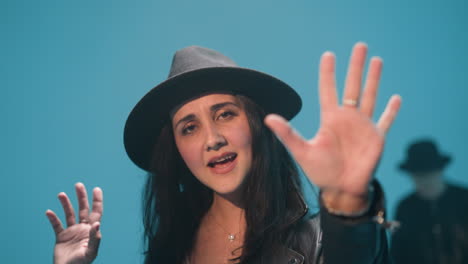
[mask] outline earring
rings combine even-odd
[[[180,183],[178,185],[179,189],[179,193],[180,191],[181,193],[184,192],[184,185]]]

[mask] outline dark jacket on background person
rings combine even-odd
[[[418,263],[431,264],[468,264],[468,189],[459,187],[451,184],[447,184],[446,188],[442,194],[436,200],[428,200],[420,198],[416,193],[413,193],[401,201],[397,208],[396,219],[401,222],[401,228],[395,232],[392,238],[391,254],[396,264]]]

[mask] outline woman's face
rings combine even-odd
[[[185,104],[176,111],[172,118],[172,124],[176,145],[186,165],[198,180],[218,194],[232,194],[238,190],[251,168],[252,157],[251,140],[251,133],[246,114],[238,99],[234,95],[220,94],[211,94],[191,101]]]

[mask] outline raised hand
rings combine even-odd
[[[371,59],[367,77],[361,96],[361,91],[363,70],[366,58],[367,46],[362,43],[356,43],[351,56],[342,103],[338,102],[335,77],[335,56],[330,52],[325,52],[321,58],[319,78],[319,94],[321,109],[321,121],[320,128],[314,138],[307,140],[301,137],[289,124],[286,120],[276,115],[268,115],[265,119],[266,125],[281,139],[283,143],[290,151],[309,179],[315,184],[322,189],[323,193],[330,194],[336,198],[345,198],[349,205],[353,205],[351,198],[361,198],[365,201],[370,180],[383,150],[385,135],[392,123],[397,113],[401,103],[400,97],[396,95],[391,97],[378,122],[374,123],[372,119],[376,98],[377,90],[382,68],[382,60],[377,57]]]
[[[89,213],[89,208],[87,194],[85,187],[82,183],[77,183],[75,187],[79,205],[79,221],[77,224],[74,210],[70,201],[65,193],[59,193],[58,197],[61,203],[65,213],[67,228],[65,229],[56,214],[52,210],[47,210],[46,214],[52,226],[56,236],[56,242],[54,250],[54,264],[62,264],[66,263],[81,264],[90,263],[96,258],[101,237],[100,226],[100,222],[103,211],[103,196],[101,188],[94,188],[93,193],[92,211]]]

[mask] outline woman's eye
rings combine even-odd
[[[235,117],[235,113],[231,111],[224,111],[226,112],[222,112],[218,117],[218,119],[224,120],[232,118],[234,115]]]
[[[196,126],[194,125],[189,125],[185,127],[182,130],[182,134],[185,135],[193,133],[194,129],[195,131]]]

